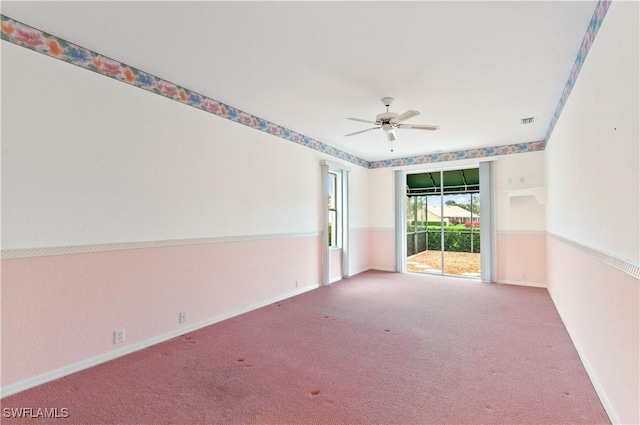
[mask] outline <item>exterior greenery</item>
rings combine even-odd
[[[452,252],[469,252],[480,253],[480,232],[478,228],[471,229],[462,225],[444,226],[444,250]],[[440,232],[442,228],[439,226],[431,226],[417,225],[417,239],[412,225],[407,228],[407,255],[412,255],[427,250],[441,250],[441,237]],[[473,244],[472,241],[472,233],[473,235]]]

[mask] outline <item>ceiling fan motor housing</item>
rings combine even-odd
[[[385,123],[389,123],[391,119],[398,117],[399,115],[398,113],[390,112],[386,112],[384,113],[378,114],[376,117],[376,122],[379,122],[385,124]]]

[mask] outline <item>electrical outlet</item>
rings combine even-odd
[[[125,338],[124,329],[120,329],[115,331],[114,332],[114,344],[116,344],[124,342]]]
[[[508,180],[508,184],[512,184],[513,182],[513,181],[512,177],[509,177]]]
[[[297,289],[299,285],[299,281],[297,279],[295,282],[295,286]]]
[[[527,273],[523,272],[521,274],[521,279],[522,281],[526,280],[526,274]]]
[[[187,312],[181,312],[179,318],[179,322],[181,323],[185,323],[187,320]]]

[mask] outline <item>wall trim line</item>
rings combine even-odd
[[[321,284],[317,283],[296,290],[237,310],[226,314],[220,315],[193,325],[184,327],[170,332],[135,343],[125,347],[107,352],[88,359],[77,362],[70,365],[59,368],[0,388],[0,398],[6,397],[89,368],[149,347],[169,340],[231,318],[310,291],[319,288]]]
[[[370,227],[365,229],[369,231],[382,232],[395,232],[395,228],[391,227]]]
[[[352,228],[348,231],[353,233],[356,232],[395,232],[395,229],[391,227],[360,227],[356,228]]]
[[[262,240],[283,239],[303,237],[311,237],[320,236],[320,232],[310,232],[306,233],[295,233],[244,235],[201,238],[147,241],[125,242],[120,242],[99,244],[60,246],[1,250],[1,260],[38,257],[65,255],[92,253],[127,250],[204,244],[242,242]]]
[[[550,232],[546,232],[548,236],[582,251],[617,269],[634,277],[640,280],[640,264],[634,262],[630,260],[603,251],[560,236]]]
[[[500,235],[502,234],[509,235],[546,235],[547,233],[546,231],[542,230],[497,230],[496,234]]]

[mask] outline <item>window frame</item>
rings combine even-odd
[[[348,202],[348,173],[351,171],[349,167],[327,160],[321,160],[321,210],[321,245],[322,259],[321,270],[322,284],[326,285],[330,284],[330,253],[341,249],[341,273],[342,277],[349,277],[349,225]],[[329,197],[329,178],[332,174],[336,176],[335,193],[336,227],[335,231],[336,239],[335,243],[330,246],[329,225],[330,206]]]
[[[328,173],[328,188],[327,192],[329,197],[328,204],[328,224],[327,231],[328,239],[327,241],[329,248],[337,249],[342,247],[342,227],[341,223],[342,213],[342,198],[341,194],[342,178],[341,174],[335,171],[329,170]]]

